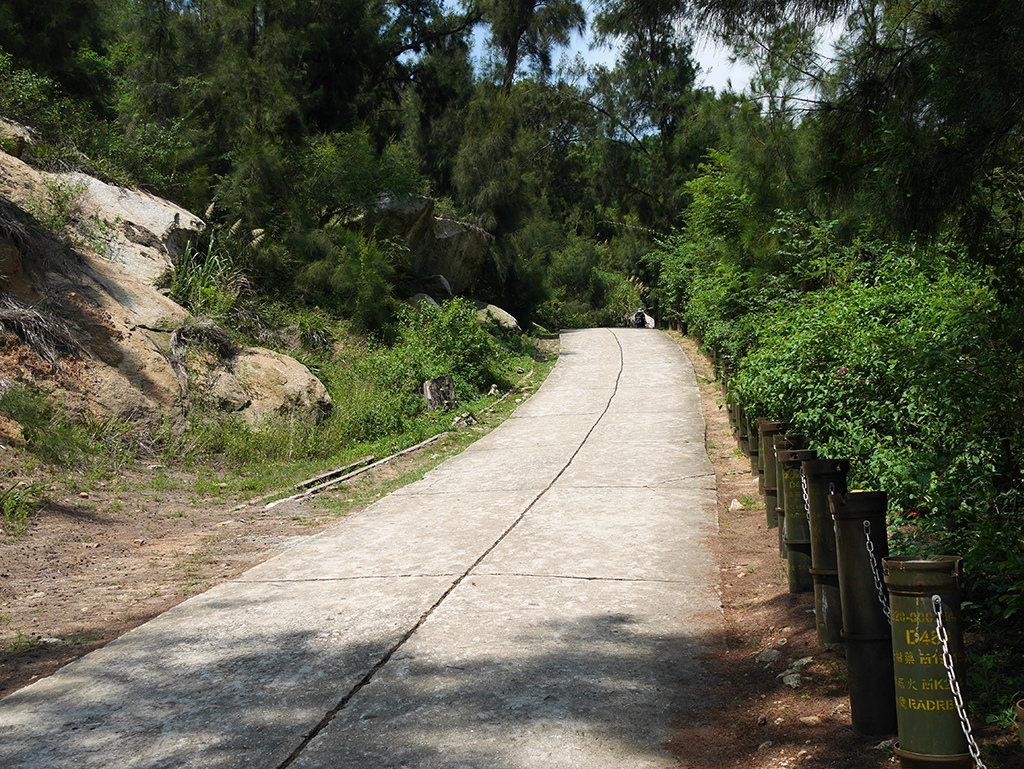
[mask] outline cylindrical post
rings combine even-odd
[[[819,460],[803,462],[801,469],[807,483],[807,500],[811,547],[811,571],[815,600],[816,629],[818,642],[823,645],[841,642],[842,614],[836,555],[835,527],[828,506],[828,495],[833,492],[842,494],[846,493],[846,479],[850,466],[849,460]]]
[[[758,418],[753,420],[748,420],[748,439],[749,455],[752,475],[759,478],[759,493],[761,490],[761,483],[758,470],[759,460],[759,423],[762,418]]]
[[[850,492],[843,495],[829,495],[829,506],[834,518],[837,553],[838,578],[841,596],[843,627],[842,636],[845,643],[852,724],[857,733],[871,736],[895,733],[897,726],[895,684],[891,635],[888,615],[888,594],[882,579],[882,560],[889,556],[886,522],[887,498],[885,492]]]
[[[962,572],[962,559],[955,556],[938,556],[926,561],[903,557],[884,560],[885,579],[890,595],[899,744],[895,749],[904,769],[919,769],[936,766],[971,769],[974,765],[961,724],[948,675],[943,662],[943,646],[936,622],[932,596],[939,596],[956,680],[964,681],[964,658],[960,603],[960,580]]]
[[[763,494],[765,502],[767,528],[772,529],[778,527],[778,519],[776,511],[778,504],[778,492],[774,443],[774,437],[784,432],[787,423],[781,422],[759,421],[760,441],[759,463],[762,469],[761,477],[763,484]]]
[[[810,450],[784,450],[776,453],[783,471],[783,479],[780,485],[783,491],[785,515],[785,544],[787,553],[789,589],[790,593],[809,592],[813,590],[813,581],[810,573],[811,565],[811,547],[810,532],[801,479],[801,465],[803,461],[817,459],[817,452]]]
[[[805,449],[807,445],[807,438],[804,434],[791,433],[773,435],[773,453],[775,457],[775,472],[777,491],[777,497],[775,510],[779,553],[781,558],[787,558],[787,553],[785,542],[785,517],[783,477],[782,467],[778,455],[780,451],[800,449]]]
[[[1015,703],[1019,743],[1024,747],[1024,698]]]
[[[736,406],[738,439],[741,450],[744,455],[749,455],[749,425],[743,404],[739,402]]]

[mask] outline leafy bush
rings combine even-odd
[[[150,125],[145,136],[128,136],[94,113],[88,100],[68,97],[54,80],[16,65],[14,59],[0,48],[0,114],[31,126],[44,136],[32,149],[33,162],[47,170],[56,171],[76,169],[85,171],[123,187],[139,181],[165,189],[174,170],[173,148],[178,145],[173,130],[162,130]]]
[[[461,400],[468,401],[487,391],[493,383],[504,389],[510,385],[511,358],[507,351],[496,343],[479,324],[474,306],[462,298],[455,298],[439,307],[427,306],[418,312],[406,307],[401,310],[397,343],[394,352],[404,364],[405,375],[418,381],[417,388],[424,380],[445,374],[452,374],[455,381],[456,393]]]
[[[1024,436],[1010,427],[1024,422],[1024,349],[1019,335],[1024,321],[1020,308],[1000,305],[984,274],[963,270],[961,253],[858,244],[844,252],[859,258],[856,271],[844,270],[842,281],[821,281],[819,289],[800,294],[777,275],[755,279],[750,272],[719,263],[701,274],[699,260],[692,260],[683,287],[689,296],[685,312],[708,346],[735,359],[733,387],[752,417],[767,416],[788,422],[794,430],[808,434],[821,455],[853,459],[850,481],[854,487],[885,490],[889,496],[894,551],[906,554],[953,552],[964,556],[969,576],[968,598],[975,621],[994,627],[1008,620],[1018,622],[1024,607],[1024,589],[1019,578],[1024,556],[1019,513],[1024,484]],[[787,301],[771,303],[772,277]]]

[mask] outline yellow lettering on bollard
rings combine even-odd
[[[930,700],[898,697],[897,702],[898,706],[904,710],[944,711],[955,710],[955,704],[952,699]]]
[[[941,646],[941,641],[938,637],[937,632],[933,629],[921,633],[915,628],[906,630],[907,645],[912,646],[922,644],[927,644]]]

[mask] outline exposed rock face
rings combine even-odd
[[[68,179],[84,187],[79,203],[85,216],[106,224],[102,236],[108,243],[107,256],[112,261],[123,265],[128,273],[152,286],[204,227],[202,220],[185,210],[169,202],[144,192],[116,187],[82,174],[71,174]]]
[[[61,372],[51,371],[11,334],[6,334],[0,361],[1,378],[41,381],[51,388],[67,408],[146,424],[169,418],[172,426],[183,426],[190,394],[183,361],[172,351],[171,336],[186,322],[187,311],[154,289],[154,281],[171,266],[173,258],[203,229],[204,223],[184,209],[145,193],[115,187],[81,175],[44,174],[0,151],[0,294],[10,315],[22,307],[49,313],[55,327],[68,328],[84,353],[78,360],[61,360]],[[225,411],[241,413],[250,424],[256,425],[269,415],[296,412],[318,416],[330,409],[330,399],[323,385],[304,366],[289,357],[256,347],[235,351],[228,361],[209,358],[201,393]],[[69,246],[32,232],[15,220],[46,215],[47,191],[58,188],[72,193],[73,200],[66,200],[68,232],[88,235]]]
[[[415,198],[407,201],[389,201],[381,206],[376,215],[367,223],[385,237],[401,237],[409,249],[410,267],[414,282],[424,291],[441,301],[451,296],[435,296],[429,288],[420,286],[420,282],[439,274],[446,279],[452,295],[467,294],[478,281],[489,256],[489,250],[493,237],[483,229],[468,223],[441,218],[434,216],[434,201],[428,198]]]
[[[22,157],[38,139],[35,133],[30,129],[18,123],[0,118],[0,148],[4,148],[8,153],[18,158]]]

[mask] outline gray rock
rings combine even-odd
[[[214,402],[220,410],[231,413],[241,411],[251,405],[252,401],[239,381],[230,371],[223,370],[214,373],[211,384],[210,395]]]
[[[364,221],[363,226],[367,232],[375,231],[381,237],[397,237],[403,241],[408,249],[409,269],[417,283],[431,276],[443,276],[450,290],[449,296],[464,294],[474,286],[481,276],[490,254],[490,245],[494,238],[483,229],[470,223],[435,217],[433,199],[422,197],[398,201],[388,200],[381,203],[376,211]],[[441,300],[448,297],[435,295],[434,290],[424,287],[419,289]]]
[[[424,306],[439,307],[438,303],[433,297],[426,293],[421,292],[416,294],[409,300],[409,304],[418,311],[421,311]]]
[[[799,673],[791,672],[787,672],[780,675],[784,684],[792,688],[799,688],[802,684],[802,678]]]
[[[71,174],[68,179],[85,186],[80,202],[83,219],[93,222],[98,236],[107,242],[106,256],[123,265],[127,272],[151,286],[171,267],[172,260],[182,254],[188,242],[195,239],[206,226],[202,220],[181,207],[145,192],[113,186],[94,178],[81,174]]]
[[[330,397],[324,385],[302,364],[291,357],[262,348],[246,348],[235,360],[235,375],[251,402],[242,412],[247,422],[256,428],[269,417],[295,415],[319,418],[329,413],[332,405]]]
[[[16,158],[24,158],[31,154],[31,150],[41,139],[40,135],[31,129],[16,122],[0,118],[0,148]]]
[[[477,318],[480,323],[484,325],[494,324],[503,328],[517,333],[521,332],[521,328],[516,318],[506,311],[497,306],[480,301],[476,301],[474,304],[477,310]]]

